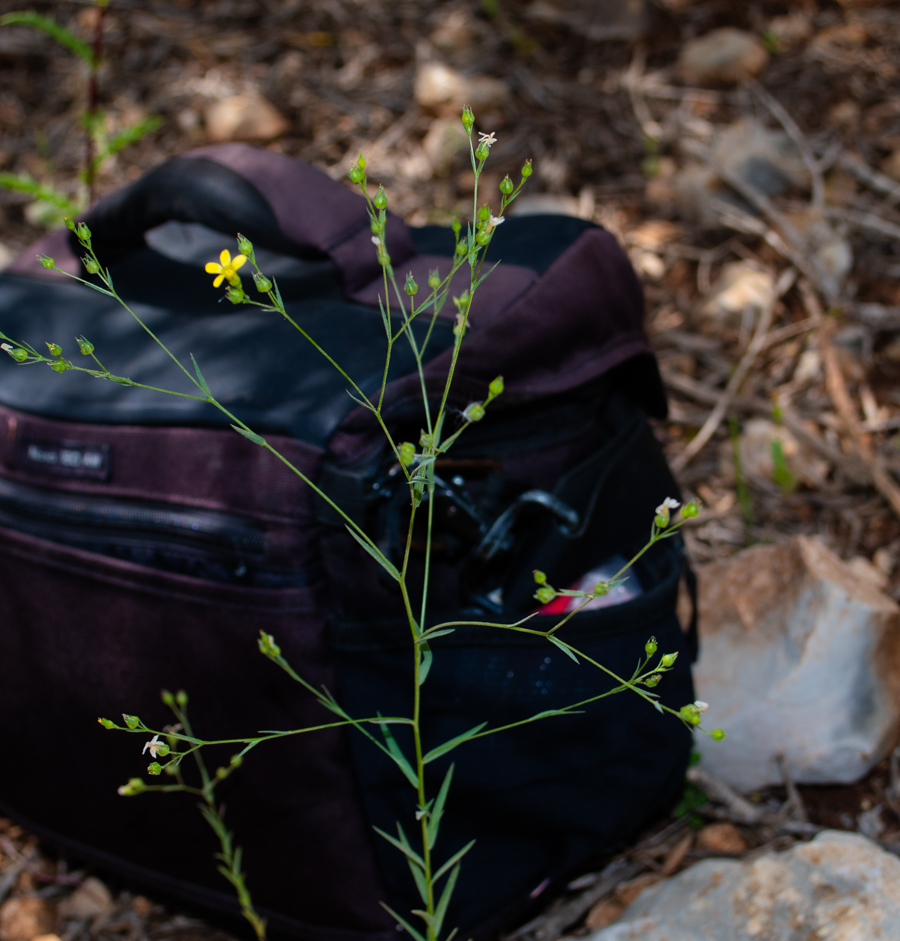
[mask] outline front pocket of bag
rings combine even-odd
[[[0,528],[0,723],[5,755],[0,783],[0,800],[18,814],[60,836],[178,880],[228,892],[211,859],[217,844],[187,794],[119,798],[115,789],[133,775],[149,783],[165,783],[170,777],[150,778],[141,748],[149,736],[107,731],[97,723],[98,714],[119,721],[122,711],[137,715],[157,729],[175,720],[160,699],[160,687],[187,690],[195,733],[208,739],[253,735],[261,729],[290,729],[325,723],[335,718],[256,648],[260,630],[274,635],[288,660],[314,685],[335,686],[331,661],[323,641],[324,616],[317,588],[260,589],[226,585],[153,569]],[[306,922],[370,929],[381,924],[373,865],[364,848],[366,840],[343,731],[314,732],[258,748],[223,787],[230,825],[239,833],[256,901]],[[222,745],[208,760],[225,765],[239,745]],[[360,851],[348,856],[345,846],[359,841]]]

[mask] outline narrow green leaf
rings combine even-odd
[[[158,116],[153,115],[115,134],[109,141],[104,151],[104,157],[115,155],[127,146],[140,140],[148,134],[156,130],[162,124],[162,119]]]
[[[348,525],[345,524],[346,529],[365,551],[369,554],[396,580],[400,581],[400,573],[392,563],[376,548],[365,540]]]
[[[433,632],[428,632],[425,640],[420,641],[420,643],[424,643],[431,639],[449,634],[455,632],[455,628],[448,628]]]
[[[423,867],[424,863],[418,855],[414,853],[407,837],[400,823],[397,821],[397,827],[404,853],[407,855],[407,861],[417,887],[423,902],[427,905],[428,901],[428,892],[427,883]],[[410,855],[411,854],[416,857],[415,861]]]
[[[428,899],[426,878],[423,871],[409,859],[406,859],[422,900],[427,905]]]
[[[436,937],[440,935],[443,923],[447,910],[461,867],[458,862],[457,865],[453,868],[441,895],[439,902],[435,910],[433,930]]]
[[[452,739],[433,749],[426,754],[423,759],[423,763],[426,764],[447,753],[459,745],[470,739],[487,725],[487,722],[483,722],[464,733]]]
[[[455,765],[451,764],[446,774],[440,790],[429,815],[429,819],[426,832],[427,844],[430,851],[433,848],[436,842],[447,796],[452,779]]]
[[[392,334],[390,320],[383,303],[380,293],[378,297],[379,305],[388,340],[390,342],[392,338]]]
[[[654,700],[653,704],[654,708],[660,713],[662,714],[664,711],[660,703]]]
[[[196,361],[193,354],[191,352],[190,356],[200,388],[207,397],[212,396],[208,385],[200,370],[199,366]]]
[[[230,425],[234,430],[255,444],[263,446],[266,444],[266,440],[253,432],[241,428],[235,425]]]
[[[404,919],[383,902],[380,902],[381,906],[417,941],[426,941],[425,937],[420,932],[414,928]]]
[[[575,654],[565,645],[553,636],[549,636],[547,639],[561,650],[568,656],[577,663],[579,663],[579,661]]]
[[[411,785],[416,788],[418,787],[418,778],[412,767],[400,748],[391,732],[389,726],[385,725],[380,726],[388,751],[390,755],[401,770]]]
[[[421,658],[418,681],[420,686],[424,684],[430,671],[433,660],[433,654],[426,641],[420,644],[421,654]]]
[[[463,857],[474,845],[476,841],[472,840],[442,866],[433,877],[432,882],[435,883],[449,870],[460,861]]]
[[[410,847],[394,837],[377,827],[372,827],[377,833],[403,853],[406,857],[417,865],[424,871],[425,865],[421,857]]]
[[[4,26],[13,25],[25,25],[44,32],[72,52],[90,64],[95,64],[93,52],[89,46],[67,29],[59,24],[52,18],[43,16],[33,11],[15,11],[0,17],[0,25]]]

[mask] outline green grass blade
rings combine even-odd
[[[89,46],[67,29],[59,24],[52,18],[43,16],[33,11],[14,11],[0,17],[0,26],[19,25],[27,26],[42,31],[88,63],[95,64],[93,52]]]

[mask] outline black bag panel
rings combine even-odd
[[[492,263],[499,262],[527,267],[541,275],[586,229],[599,228],[594,223],[574,217],[562,215],[531,215],[520,217],[510,217],[494,230],[486,255],[486,261]],[[417,254],[453,257],[455,250],[455,236],[451,228],[433,225],[420,227],[410,227],[410,235]]]
[[[320,587],[281,590],[244,588],[163,572],[0,528],[3,586],[0,607],[0,707],[7,755],[0,778],[0,798],[13,815],[32,821],[71,844],[94,848],[86,858],[121,860],[186,893],[228,891],[212,860],[219,845],[188,794],[119,797],[115,790],[135,775],[152,784],[167,782],[141,773],[152,758],[140,752],[150,736],[107,731],[97,723],[98,714],[119,721],[123,712],[135,714],[159,729],[175,720],[160,700],[160,684],[190,693],[189,715],[196,733],[211,740],[256,734],[259,729],[287,729],[327,723],[334,717],[256,649],[260,630],[274,633],[286,656],[315,685],[334,686],[333,666],[325,642]],[[360,932],[377,932],[391,927],[378,902],[383,896],[350,766],[346,731],[330,729],[261,746],[216,794],[228,807],[227,823],[238,835],[255,903],[302,923]],[[226,745],[204,752],[209,768],[226,765],[239,746]],[[187,759],[186,777],[196,781],[196,770]]]
[[[438,844],[439,864],[472,839],[478,840],[464,861],[448,923],[468,932],[502,906],[528,903],[527,894],[546,879],[556,879],[631,836],[678,795],[686,768],[692,735],[677,721],[626,691],[584,707],[583,715],[549,718],[471,742],[429,765],[429,798],[435,795],[450,763],[455,762],[454,778]],[[615,682],[587,662],[578,664],[543,639],[491,628],[464,628],[434,641],[435,661],[423,688],[425,748],[432,748],[488,719],[494,728],[610,690]],[[656,689],[663,703],[676,709],[694,700],[686,640],[674,612],[681,565],[679,547],[666,544],[639,572],[648,589],[638,598],[615,607],[578,614],[559,634],[621,677],[630,677],[650,636],[656,636],[660,652],[680,653],[676,666]],[[337,624],[332,632],[342,700],[351,713],[361,714],[376,701],[382,714],[410,714],[413,654],[402,638],[409,631],[404,623],[372,625]],[[360,736],[351,741],[356,772],[371,823],[393,834],[398,820],[408,829],[415,815],[415,796],[395,765]],[[392,905],[402,911],[419,904],[405,861],[388,844],[375,847]],[[402,726],[393,726],[393,733],[407,754],[412,755],[411,738]],[[530,623],[544,630],[560,619],[541,616]]]
[[[323,447],[339,422],[357,406],[347,393],[348,383],[294,327],[275,314],[243,309],[224,315],[225,307],[187,309],[175,302],[170,306],[136,303],[133,309],[183,363],[194,354],[210,387],[228,409],[259,432],[283,434]],[[46,341],[58,342],[79,365],[96,365],[73,351],[75,336],[84,336],[94,344],[98,357],[111,372],[151,386],[194,394],[198,390],[118,302],[75,284],[54,284],[19,275],[1,274],[0,279],[0,330],[17,340],[41,348]],[[117,424],[229,427],[231,419],[204,402],[131,388],[75,372],[52,377],[43,365],[19,367],[10,362],[3,367],[0,402],[14,409],[72,421]],[[380,389],[384,364],[384,326],[379,312],[331,296],[287,303],[288,313],[352,375],[367,395]],[[390,376],[402,376],[415,367],[409,344],[395,344]],[[439,321],[429,342],[435,354],[453,342],[451,325]],[[143,254],[156,256],[144,269],[144,276],[163,275],[176,263],[146,249]],[[429,326],[423,319],[412,326],[421,341]]]

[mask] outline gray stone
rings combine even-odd
[[[769,61],[769,54],[759,40],[750,33],[730,27],[725,27],[688,41],[682,49],[677,63],[679,72],[688,83],[702,84],[711,82],[735,83],[757,75]]]
[[[649,22],[646,0],[554,0],[550,2],[535,0],[526,10],[527,15],[533,19],[564,26],[593,41],[632,41],[641,37],[646,31]]]
[[[796,845],[785,853],[764,855],[752,861],[705,860],[674,877],[646,889],[626,910],[618,922],[589,936],[592,941],[819,941],[866,941],[900,939],[900,861],[859,834],[826,830],[810,843]]]
[[[817,540],[800,536],[782,544],[753,546],[724,561],[700,567],[700,656],[694,675],[698,698],[708,703],[704,726],[725,728],[728,738],[717,743],[702,735],[696,737],[704,767],[743,791],[782,782],[774,754],[781,751],[793,780],[805,783],[850,783],[860,778],[889,751],[900,723],[900,607],[869,579],[862,578]]]

